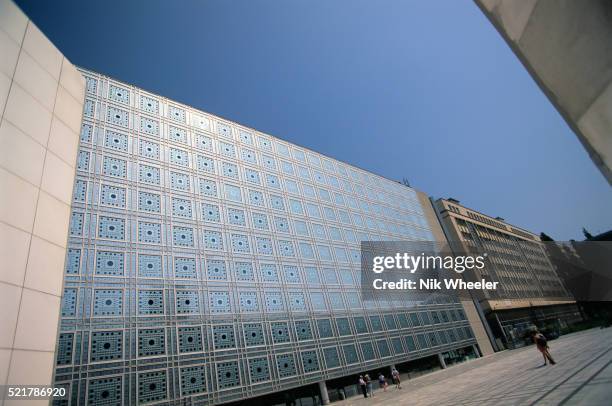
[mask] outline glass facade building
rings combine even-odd
[[[433,240],[432,228],[413,189],[298,146],[89,71],[82,71],[87,81],[70,221],[54,380],[69,390],[68,404],[119,404],[170,403],[219,404],[312,384],[476,344],[460,300],[432,298],[422,301],[362,303],[360,293],[360,240]]]

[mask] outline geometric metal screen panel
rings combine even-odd
[[[247,393],[264,393],[356,373],[366,367],[383,366],[402,361],[475,342],[458,301],[419,303],[419,314],[435,311],[436,317],[419,318],[413,302],[376,302],[365,308],[360,297],[360,240],[429,240],[433,238],[415,192],[408,187],[306,149],[88,71],[83,71],[87,82],[86,98],[73,199],[55,377],[56,383],[69,387],[69,404],[141,404],[190,399],[194,403],[212,404],[241,399]]]

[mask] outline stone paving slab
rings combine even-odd
[[[557,362],[554,366],[543,366],[543,358],[534,346],[505,351],[402,382],[402,390],[397,390],[391,385],[386,392],[376,390],[373,398],[353,397],[335,404],[346,406],[383,405],[493,405],[497,406],[514,405],[528,406],[543,405],[565,405],[612,406],[612,328],[590,330],[565,336],[550,342],[551,353]]]

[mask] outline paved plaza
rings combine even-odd
[[[404,382],[400,391],[390,386],[386,393],[381,390],[375,391],[373,398],[354,397],[335,404],[342,405],[486,405],[612,405],[612,328],[606,329],[594,329],[565,336],[550,342],[551,352],[558,364],[553,366],[543,366],[543,358],[534,346],[506,351],[461,364]]]

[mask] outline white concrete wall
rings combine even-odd
[[[578,137],[593,161],[612,185],[612,4],[609,0],[577,1],[573,0],[474,0],[504,38],[532,76]]]
[[[74,67],[10,0],[0,0],[0,295],[0,384],[51,384],[63,279],[63,270],[84,96],[84,79]]]

